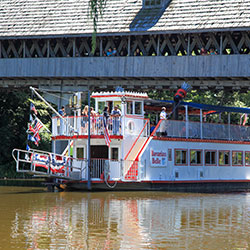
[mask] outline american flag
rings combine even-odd
[[[30,106],[30,110],[32,110],[37,116],[37,111],[34,104],[31,102]]]
[[[34,129],[38,132],[43,126],[43,124],[39,121],[38,120],[36,117]]]
[[[104,118],[103,123],[104,136],[106,144],[109,148],[111,141],[111,137],[110,139],[109,131],[108,131],[105,119]]]
[[[34,124],[34,126],[30,125],[29,126],[29,130],[34,133],[35,136],[43,126],[43,125],[39,120],[38,122],[38,118],[36,118]]]

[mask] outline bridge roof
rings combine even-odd
[[[103,35],[112,34],[118,34],[153,32],[158,32],[181,33],[186,32],[242,30],[250,30],[250,0],[172,0],[166,9],[154,8],[142,8],[143,5],[142,0],[108,0],[104,12],[103,17],[99,19],[98,26],[99,24],[98,32]],[[39,36],[89,36],[93,30],[92,23],[90,19],[88,0],[1,0],[0,15],[0,38]]]

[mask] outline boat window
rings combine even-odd
[[[171,161],[172,161],[172,149],[168,149],[168,160]]]
[[[76,150],[76,158],[80,158],[83,159],[84,157],[84,148],[82,147],[77,147]]]
[[[113,109],[115,106],[118,106],[119,109],[121,109],[121,101],[114,101],[113,105]]]
[[[202,161],[202,151],[200,150],[190,150],[190,165],[201,165]]]
[[[103,100],[102,102],[98,102],[98,111],[101,115],[102,114],[105,106],[105,102]]]
[[[242,166],[243,164],[242,152],[238,151],[233,151],[232,154],[232,165]]]
[[[132,101],[128,101],[127,104],[127,109],[126,114],[132,114],[133,112],[133,102]]]
[[[219,151],[219,165],[224,166],[226,166],[230,164],[230,159],[229,161],[230,157],[229,159],[230,155],[230,152],[228,151]]]
[[[119,158],[118,153],[119,151],[118,150],[120,149],[113,147],[111,149],[111,159],[114,160],[118,160],[118,156]]]
[[[186,165],[187,163],[187,150],[177,150],[176,148],[175,153],[175,164],[178,165]]]
[[[142,102],[135,102],[135,114],[138,114],[136,115],[141,114],[142,114]]]
[[[250,166],[250,151],[246,151],[245,154],[245,164],[246,166]]]
[[[216,151],[205,151],[205,165],[216,165]]]

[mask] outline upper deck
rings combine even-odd
[[[210,123],[187,121],[166,120],[164,125],[167,134],[163,135],[159,135],[159,125],[153,135],[159,137],[181,138],[190,139],[218,140],[237,141],[250,141],[250,127],[248,126],[214,123]],[[70,126],[70,127],[58,117],[53,117],[52,122],[52,136],[56,139],[60,139],[64,137],[74,137],[83,138],[87,136],[88,132],[87,128],[88,122],[86,121],[88,117],[80,116],[66,116],[65,119]],[[121,119],[119,134],[115,135],[112,127],[113,119],[111,116],[109,119],[108,129],[111,136],[119,136],[120,139],[125,135],[131,135],[138,136],[142,130],[143,132],[143,136],[150,136],[150,124],[148,119],[130,116],[123,116]],[[103,138],[103,115],[91,118],[91,126],[90,135],[94,138]],[[83,121],[87,122],[83,125]],[[158,123],[164,122],[162,120]],[[146,127],[146,129],[142,129]]]
[[[166,137],[192,139],[217,140],[236,141],[250,141],[250,126],[237,125],[231,124],[230,114],[234,112],[239,113],[250,113],[250,109],[246,108],[224,107],[182,102],[182,120],[173,120],[171,116],[168,120],[161,121],[153,128],[152,115],[145,119],[145,113],[151,113],[149,105],[155,105],[156,111],[155,117],[157,122],[159,115],[159,105],[163,105],[162,103],[155,101],[149,99],[146,93],[128,92],[118,88],[116,92],[107,92],[93,93],[91,97],[95,99],[95,111],[91,114],[89,120],[87,115],[81,115],[81,110],[79,104],[74,110],[74,116],[65,116],[64,119],[57,116],[53,117],[52,122],[52,133],[53,139],[60,139],[73,137],[78,138],[86,138],[88,134],[88,124],[90,121],[90,134],[92,138],[104,138],[104,133],[103,110],[105,106],[109,111],[109,117],[107,120],[107,129],[110,135],[120,139],[126,136],[139,136],[148,137],[151,135],[157,137]],[[211,115],[224,112],[228,113],[228,124],[218,123],[212,123],[206,122],[204,118],[208,112]],[[112,115],[112,111],[118,105],[121,115],[117,118]],[[197,120],[197,116],[200,117],[200,121],[195,121],[190,120],[190,114],[195,114]],[[168,106],[169,112],[172,110],[171,101],[166,101],[163,106]],[[159,127],[164,128],[164,133],[159,132]],[[115,132],[113,127],[116,127]]]

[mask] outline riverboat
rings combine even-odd
[[[239,118],[243,113],[246,117],[250,112],[249,108],[226,107],[200,104],[180,101],[178,109],[178,121],[169,116],[166,120],[157,120],[162,106],[166,107],[168,113],[172,113],[173,101],[155,101],[149,98],[146,93],[130,92],[121,89],[113,92],[94,92],[91,96],[95,101],[95,109],[96,115],[81,116],[81,105],[76,106],[73,116],[63,116],[59,115],[52,117],[52,152],[45,152],[32,149],[28,150],[13,149],[13,156],[16,161],[17,172],[25,172],[39,177],[43,176],[49,180],[51,185],[70,190],[156,190],[179,191],[214,192],[250,191],[250,127],[243,125],[237,125],[231,124],[231,114],[235,113]],[[119,118],[110,116],[105,124],[101,113],[106,105],[111,111],[117,104],[122,112]],[[205,117],[222,114],[227,114],[228,124],[206,122]],[[156,124],[152,129],[152,112],[154,112]],[[161,131],[164,126],[164,133]]]

